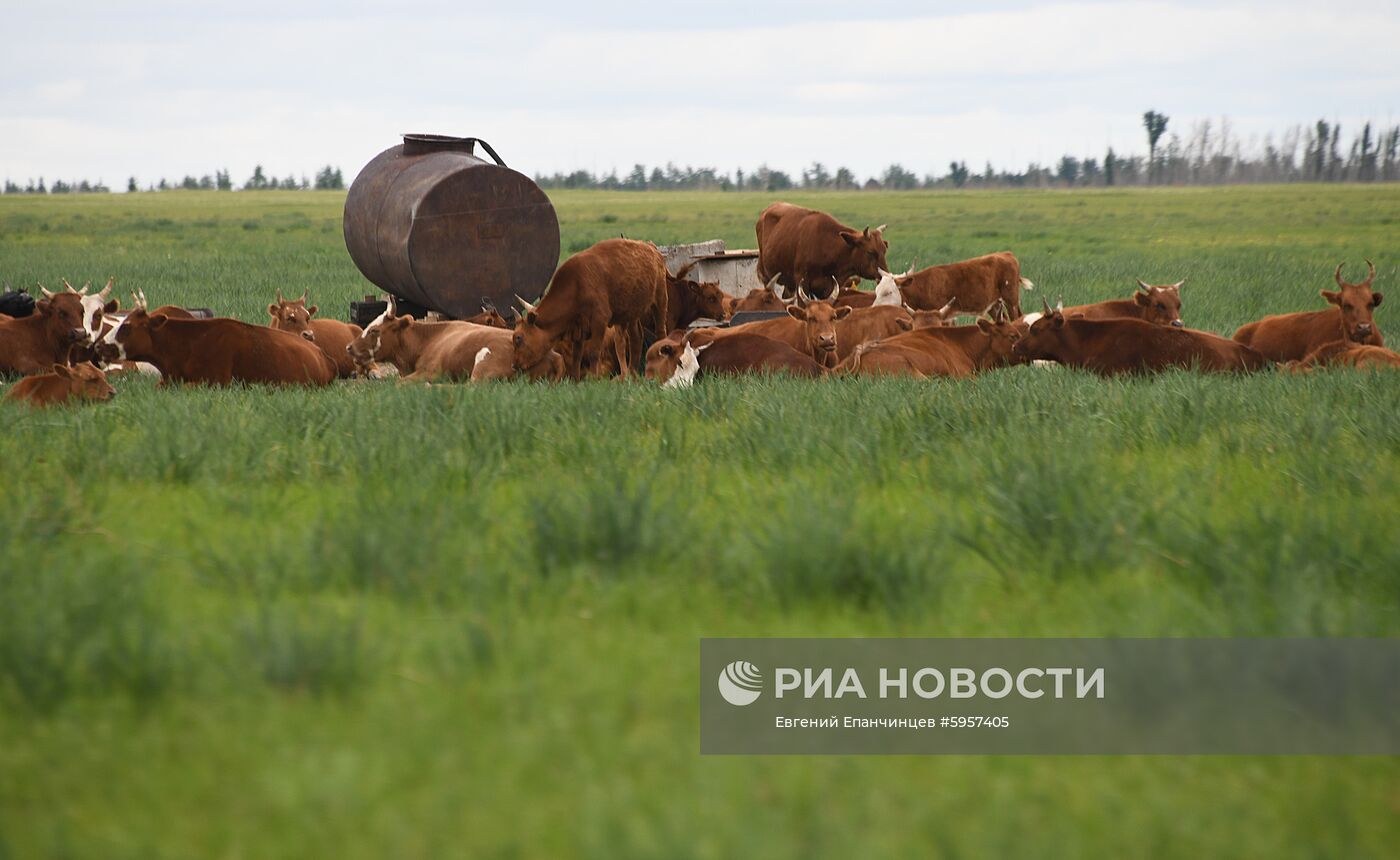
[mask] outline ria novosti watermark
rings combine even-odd
[[[1400,639],[702,639],[701,644],[701,752],[723,753],[1011,753],[1400,754]]]

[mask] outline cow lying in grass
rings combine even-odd
[[[1020,290],[1034,288],[1032,282],[1021,277],[1019,260],[1011,252],[1000,252],[954,263],[933,266],[896,277],[905,303],[916,309],[927,310],[942,307],[951,300],[956,302],[957,309],[965,313],[978,314],[999,300],[1004,302],[1013,317],[1020,317]]]
[[[1262,369],[1268,362],[1251,348],[1211,333],[1159,325],[1129,318],[1094,320],[1079,318],[1067,319],[1063,307],[1052,310],[1047,306],[1043,315],[1032,323],[1024,336],[1016,342],[1015,353],[1025,360],[1047,360],[1090,370],[1103,375],[1159,371],[1174,367],[1195,367],[1208,372],[1236,372]]]
[[[652,345],[646,356],[645,374],[648,379],[662,383],[669,387],[687,387],[699,376],[720,374],[733,375],[751,373],[785,373],[798,377],[814,378],[824,375],[825,371],[812,357],[784,343],[756,334],[741,332],[727,337],[709,340],[698,346],[690,342],[686,336],[670,336]]]
[[[1367,344],[1359,344],[1345,340],[1338,340],[1325,345],[1315,350],[1300,361],[1286,363],[1285,369],[1300,372],[1323,366],[1351,367],[1365,369],[1379,369],[1400,368],[1400,354],[1383,347]]]
[[[84,324],[83,297],[75,291],[52,293],[41,287],[43,298],[36,303],[34,313],[30,316],[0,321],[0,374],[27,375],[46,372],[55,364],[68,364],[71,349],[85,347],[90,342]]]
[[[866,376],[963,377],[1019,361],[1013,350],[1024,329],[1004,312],[996,318],[980,317],[974,325],[919,329],[859,346],[838,369],[849,374]]]
[[[481,381],[514,378],[514,339],[518,335],[510,330],[464,322],[418,322],[410,316],[395,316],[391,306],[346,348],[355,365],[367,369],[372,363],[383,362],[396,366],[403,382],[428,382],[442,380],[462,380]],[[564,371],[563,359],[552,349],[542,361],[521,372],[532,379],[560,379]]]
[[[810,301],[804,305],[795,304],[786,306],[788,316],[748,323],[730,328],[701,329],[693,332],[690,341],[697,346],[741,333],[758,335],[784,343],[795,350],[808,355],[825,367],[833,367],[838,363],[837,352],[838,338],[836,324],[854,313],[850,307],[835,308],[830,301]]]
[[[50,373],[28,376],[14,385],[5,395],[5,400],[11,402],[22,402],[32,407],[39,408],[80,400],[109,401],[115,393],[102,370],[92,364],[84,362],[76,365],[54,364]]]
[[[1157,324],[1184,327],[1181,315],[1181,303],[1180,291],[1186,280],[1169,285],[1150,285],[1139,279],[1137,283],[1139,288],[1130,299],[1111,300],[1090,304],[1067,307],[1062,310],[1067,318],[1101,319],[1134,318]]]
[[[103,361],[145,361],[155,366],[167,381],[220,385],[236,382],[282,385],[328,385],[336,376],[336,367],[319,348],[297,335],[227,318],[203,319],[174,319],[162,313],[148,314],[143,308],[139,305],[104,337],[98,349]]]
[[[1232,339],[1253,349],[1271,360],[1280,362],[1302,359],[1318,348],[1338,340],[1384,347],[1384,340],[1374,320],[1374,309],[1380,305],[1383,295],[1370,289],[1376,275],[1375,265],[1368,260],[1369,274],[1365,282],[1354,284],[1345,282],[1340,278],[1344,263],[1337,266],[1334,278],[1340,289],[1336,291],[1321,290],[1320,295],[1334,307],[1324,310],[1274,315],[1246,324],[1236,331]]]
[[[859,346],[870,341],[891,337],[915,329],[914,318],[911,312],[899,305],[874,305],[863,308],[853,308],[845,318],[836,321],[836,355],[838,363],[846,358]]]
[[[331,319],[313,319],[318,309],[316,305],[307,306],[307,294],[295,300],[285,300],[279,290],[276,302],[268,306],[271,328],[302,336],[311,341],[324,352],[336,367],[337,377],[348,378],[354,374],[355,366],[348,353],[348,345],[363,332],[358,325]]]

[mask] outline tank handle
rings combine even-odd
[[[499,166],[506,167],[505,163],[499,156],[491,145],[483,139],[473,137],[465,139],[474,145],[479,144]]]

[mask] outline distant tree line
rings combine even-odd
[[[316,173],[314,180],[290,175],[280,180],[267,175],[259,164],[251,177],[237,189],[245,191],[260,190],[344,190],[345,184],[340,168],[327,165]],[[230,191],[235,189],[228,169],[196,177],[188,175],[177,181],[162,178],[141,188],[135,176],[128,178],[126,188],[127,192],[185,190],[207,190]],[[36,181],[31,179],[24,187],[6,178],[3,188],[3,194],[25,194],[110,192],[110,188],[101,182],[65,182],[58,179],[48,188],[42,177]]]
[[[796,177],[764,165],[746,173],[742,168],[729,175],[711,167],[637,165],[623,178],[615,171],[599,176],[584,170],[534,177],[543,188],[587,188],[609,190],[742,190],[776,192],[792,189],[858,189],[907,190],[925,188],[1032,188],[1309,182],[1364,182],[1400,180],[1400,126],[1378,128],[1368,121],[1343,147],[1340,125],[1322,120],[1311,126],[1295,126],[1276,138],[1271,134],[1248,145],[1236,135],[1228,119],[1196,121],[1186,138],[1169,131],[1170,118],[1153,110],[1142,115],[1149,155],[1120,155],[1110,148],[1101,157],[1065,155],[1053,164],[1030,163],[1023,171],[997,169],[989,162],[976,173],[963,161],[951,162],[946,173],[919,175],[899,164],[892,164],[878,175],[859,180],[850,169],[814,162]]]

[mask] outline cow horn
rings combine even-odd
[[[1346,286],[1341,277],[1341,273],[1345,265],[1344,261],[1337,266],[1334,274],[1334,278],[1339,287],[1344,287]]]
[[[147,300],[144,294],[144,290],[138,290],[131,293],[135,309],[146,310],[147,308]]]
[[[488,312],[496,312],[497,310],[493,300],[488,297],[482,297],[481,304],[482,310]]]
[[[911,262],[910,266],[903,275],[903,277],[907,277],[913,274],[914,271],[917,264],[917,256]]]
[[[882,233],[885,228],[889,225],[886,224],[882,224],[876,227],[874,232],[878,233]]]
[[[1062,299],[1058,299],[1055,311],[1057,313],[1063,314],[1064,308]]]
[[[957,301],[957,297],[952,297],[938,312],[940,316],[946,315],[949,311],[953,309]]]
[[[61,282],[65,287],[68,292],[75,293],[79,292],[68,282],[66,278],[61,278]]]
[[[309,299],[309,289],[304,289],[303,295],[296,301],[304,303]]]
[[[521,308],[527,312],[535,310],[530,304],[530,303],[518,294],[516,294],[517,301]]]
[[[102,290],[98,294],[98,298],[105,302],[108,298],[114,285],[114,278],[109,276],[109,280]]]
[[[1373,282],[1376,274],[1376,267],[1368,258],[1366,262],[1368,266],[1368,276],[1362,285],[1369,288]]]
[[[1179,281],[1172,285],[1173,288],[1179,289],[1183,286],[1187,279],[1183,277],[1183,279]]]
[[[276,294],[276,302],[280,305],[285,301],[282,292],[279,287]]]
[[[1150,292],[1152,288],[1149,284],[1145,283],[1142,279],[1138,278],[1136,282],[1141,290],[1145,292]]]
[[[47,299],[52,299],[55,294],[43,287],[42,284],[36,284],[40,289],[42,295]]]

